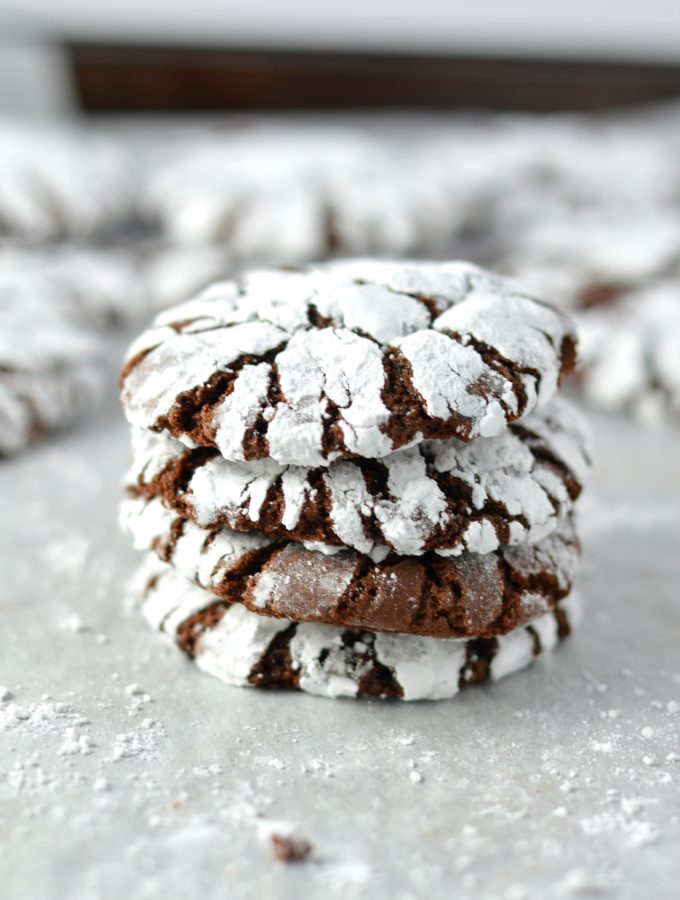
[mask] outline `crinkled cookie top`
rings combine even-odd
[[[300,271],[262,271],[212,286],[192,300],[158,316],[152,326],[131,345],[122,375],[122,398],[127,417],[133,426],[168,433],[189,446],[216,447],[225,459],[236,460],[273,459],[282,464],[318,466],[349,457],[382,458],[398,448],[431,439],[455,437],[463,441],[500,434],[507,425],[547,402],[574,365],[577,341],[569,318],[516,286],[469,263],[402,262],[349,260]]]

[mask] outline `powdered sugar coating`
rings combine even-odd
[[[495,438],[480,439],[467,444],[454,439],[429,442],[395,452],[368,466],[356,460],[338,461],[323,469],[283,466],[271,460],[232,463],[217,455],[206,457],[204,451],[190,451],[167,435],[141,431],[134,433],[134,459],[127,477],[128,488],[145,496],[162,496],[165,503],[201,526],[259,530],[292,539],[338,543],[370,555],[381,544],[401,554],[417,555],[431,549],[455,554],[467,551],[488,552],[501,545],[540,540],[552,531],[559,520],[569,513],[589,471],[586,428],[578,412],[564,400],[558,399]]]
[[[444,180],[435,170],[426,146],[412,146],[407,167],[396,145],[347,124],[335,128],[318,122],[312,129],[299,123],[294,127],[268,122],[229,132],[228,136],[205,132],[198,145],[196,140],[175,147],[150,178],[142,202],[146,214],[159,225],[171,242],[185,246],[215,245],[221,247],[235,265],[259,263],[295,265],[335,254],[371,253],[402,256],[409,254],[446,253],[459,226],[460,210],[443,189]]]
[[[502,269],[520,279],[534,290],[544,292],[562,307],[592,306],[677,271],[680,260],[680,218],[675,210],[656,208],[633,216],[581,214],[553,220],[549,218],[515,236],[509,258],[499,263]]]
[[[65,129],[5,120],[0,123],[0,233],[32,242],[84,236],[111,229],[133,220],[133,195],[128,162],[116,144],[104,139]]]
[[[348,453],[369,457],[384,456],[392,450],[389,439],[382,429],[390,415],[379,393],[384,379],[382,351],[374,343],[347,330],[326,329],[296,332],[276,359],[280,389],[287,400],[276,407],[267,428],[268,447],[271,458],[283,463],[323,463],[324,422],[330,405],[343,410],[339,421],[344,445]]]
[[[67,315],[59,306],[60,295],[49,289],[49,283],[41,285],[41,293],[35,294],[32,283],[4,281],[0,274],[0,456],[16,453],[47,432],[68,426],[92,408],[103,392],[105,377],[103,362],[106,358],[106,348],[101,337]]]
[[[554,612],[546,612],[531,624],[475,648],[469,641],[347,631],[336,627],[266,618],[235,604],[225,608],[216,620],[196,628],[197,637],[191,652],[198,667],[228,684],[238,686],[267,684],[266,665],[273,640],[279,639],[278,653],[287,652],[287,685],[316,695],[334,698],[359,696],[363,694],[398,697],[406,701],[446,699],[454,696],[467,684],[486,679],[497,681],[529,665],[537,654],[552,650],[559,642],[561,628],[574,626],[578,617],[579,601],[574,595],[560,602],[561,627]],[[182,646],[181,630],[190,618],[214,604],[214,598],[200,588],[191,584],[156,560],[146,560],[138,578],[143,614],[152,626]],[[371,686],[370,676],[380,672],[385,680],[385,687]],[[486,656],[485,671],[473,671]]]
[[[656,426],[667,422],[680,423],[680,287],[675,279],[668,279],[630,293],[612,308],[583,313],[580,318],[584,339],[584,353],[582,379],[585,395],[594,406],[610,411],[631,412],[639,421]]]
[[[570,518],[563,521],[555,531],[536,545],[525,544],[482,554],[466,553],[451,558],[378,555],[376,560],[341,547],[339,552],[323,553],[317,545],[278,541],[256,532],[236,532],[223,528],[213,531],[205,530],[164,507],[158,499],[129,498],[121,504],[121,524],[139,550],[152,550],[185,578],[231,603],[240,602],[250,609],[273,617],[386,631],[444,637],[497,635],[526,622],[553,606],[569,592],[578,561],[578,545]]]
[[[126,406],[131,423],[141,427],[152,417],[154,421],[160,416],[169,412],[178,395],[191,390],[207,382],[217,369],[227,368],[244,354],[264,355],[281,343],[286,336],[281,330],[267,323],[253,323],[245,322],[234,326],[226,335],[220,330],[210,330],[203,333],[177,333],[169,326],[161,331],[168,340],[159,344],[153,355],[154,366],[152,370],[143,363],[133,369],[127,378],[125,388],[129,395],[134,395],[134,405]],[[200,354],[195,353],[200,344]]]
[[[521,292],[519,288],[466,263],[374,263],[357,260],[301,272],[261,272],[212,287],[194,300],[162,315],[130,348],[123,377],[123,403],[129,420],[135,427],[167,431],[190,445],[216,446],[226,459],[271,458],[286,465],[326,465],[339,457],[382,458],[399,447],[431,437],[457,437],[463,440],[499,434],[508,424],[548,401],[573,363],[575,340],[569,321],[562,314]],[[250,389],[238,388],[243,369],[248,377],[256,382]]]
[[[102,331],[123,325],[138,324],[149,317],[150,308],[146,294],[141,285],[139,268],[129,251],[121,247],[114,248],[88,247],[73,243],[35,247],[11,245],[0,246],[0,288],[6,296],[10,291],[43,298],[48,303],[76,323],[82,323]]]

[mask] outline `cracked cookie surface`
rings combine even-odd
[[[279,689],[288,688],[328,697],[372,696],[410,701],[449,698],[470,685],[500,679],[530,665],[539,654],[550,651],[568,635],[580,616],[577,597],[572,595],[525,626],[521,626],[500,637],[450,640],[417,636],[387,634],[269,618],[254,613],[239,605],[222,601],[187,581],[150,554],[137,574],[136,594],[146,620],[193,658],[199,668],[229,684]]]
[[[431,550],[457,555],[464,551],[489,552],[501,545],[542,540],[571,511],[589,471],[585,424],[571,404],[556,397],[549,405],[493,438],[484,438],[468,444],[454,439],[424,443],[392,453],[381,460],[339,460],[323,468],[284,466],[272,460],[237,462],[224,460],[215,449],[190,449],[167,435],[138,430],[134,436],[134,459],[126,480],[129,492],[147,498],[160,497],[165,505],[202,527],[252,531],[293,540],[346,546],[366,554],[390,550],[403,555],[418,555]]]
[[[203,529],[164,506],[159,499],[129,498],[121,504],[121,524],[139,550],[152,550],[181,576],[229,603],[240,603],[259,615],[355,628],[444,638],[497,636],[529,622],[555,606],[570,592],[579,556],[579,545],[571,518],[565,519],[555,531],[538,543],[505,547],[485,554],[469,553],[444,557],[432,552],[417,557],[392,554],[376,559],[345,548],[306,546],[302,543],[273,539],[257,532],[238,532],[224,528],[214,531]]]
[[[285,465],[324,466],[339,458],[382,458],[399,448],[426,440],[454,437],[464,441],[497,434],[550,399],[575,363],[576,340],[568,317],[522,291],[519,287],[467,263],[420,263],[348,260],[298,272],[266,270],[212,286],[193,300],[163,314],[131,345],[121,378],[123,402],[129,422],[137,428],[167,433],[189,446],[214,447],[227,460],[272,459]]]

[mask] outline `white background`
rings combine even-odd
[[[583,56],[654,61],[680,61],[680,4],[675,0],[574,0],[559,4],[536,0],[482,0],[478,2],[447,0],[255,0],[121,0],[111,3],[87,0],[2,0],[0,7],[0,35],[30,38],[42,36],[92,37],[110,40],[115,38],[236,45],[240,44],[307,47],[376,48],[444,52],[481,51],[516,54]]]
[[[466,0],[255,0],[115,0],[114,4],[95,0],[0,0],[0,112],[22,115],[62,115],[75,107],[68,65],[58,44],[70,40],[263,47],[356,50],[454,54],[479,54],[680,64],[680,0],[574,0],[556,5],[540,0]]]

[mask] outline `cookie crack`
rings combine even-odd
[[[212,417],[215,407],[232,392],[241,370],[246,366],[267,363],[272,364],[275,358],[286,347],[287,341],[266,353],[259,355],[246,354],[238,358],[226,369],[217,371],[204,384],[181,393],[176,398],[172,408],[168,414],[158,417],[151,427],[154,432],[167,431],[174,437],[187,436],[198,444],[216,447],[212,430]]]
[[[271,689],[295,689],[299,687],[301,672],[294,665],[291,650],[291,643],[298,629],[298,623],[292,622],[286,627],[277,633],[272,639],[257,662],[252,667],[247,677],[248,684]]]
[[[493,397],[501,406],[508,421],[512,421],[522,416],[526,410],[528,398],[521,376],[528,375],[536,380],[538,390],[541,380],[541,373],[535,368],[509,360],[493,347],[467,333],[463,334],[455,331],[443,330],[444,334],[462,345],[471,346],[479,355],[487,367],[496,374],[500,376],[511,385],[518,404],[517,412],[511,411],[501,396]],[[483,394],[484,398],[488,400],[490,391],[486,390]]]

